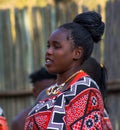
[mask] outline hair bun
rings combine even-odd
[[[94,11],[88,11],[90,12],[85,12],[76,16],[73,21],[74,22],[79,24],[86,28],[91,35],[92,38],[95,43],[96,41],[96,43],[101,40],[101,38],[104,32],[104,28],[105,26],[103,22],[101,20],[101,15]]]

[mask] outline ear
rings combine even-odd
[[[81,47],[77,47],[74,49],[73,60],[79,60],[83,55],[83,48]]]

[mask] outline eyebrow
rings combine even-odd
[[[58,41],[52,41],[52,43],[61,43]],[[48,39],[47,43],[49,44],[50,43]]]

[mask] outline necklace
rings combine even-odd
[[[46,94],[49,95],[53,94],[54,95],[60,92],[67,82],[69,81],[80,72],[83,70],[80,70],[78,71],[70,76],[71,77],[68,77],[66,81],[63,83],[59,85],[57,83],[51,86],[46,90]]]

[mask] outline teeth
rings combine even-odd
[[[51,63],[51,61],[52,60],[48,59],[47,58],[46,63]]]
[[[45,61],[50,62],[50,60],[48,59]]]

